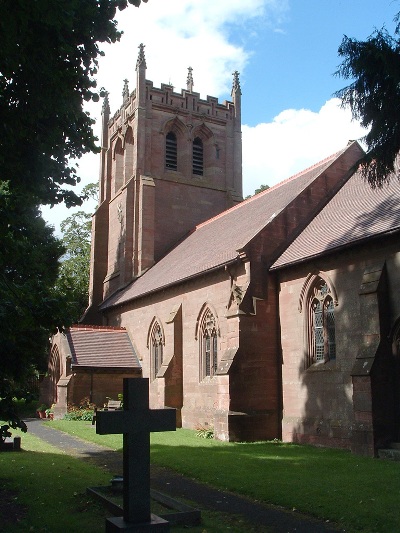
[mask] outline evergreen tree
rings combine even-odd
[[[364,140],[367,145],[367,153],[360,161],[362,174],[373,187],[382,185],[394,174],[399,177],[396,161],[400,148],[400,37],[399,12],[395,19],[397,24],[393,37],[389,34],[385,28],[376,31],[364,41],[360,41],[344,36],[338,51],[343,60],[336,74],[348,80],[355,80],[350,84],[335,94],[342,99],[342,106],[350,106],[354,118],[360,121],[363,126],[370,129]]]

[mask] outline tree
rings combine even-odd
[[[127,0],[16,0],[1,0],[0,33],[1,37],[0,58],[0,156],[1,180],[9,182],[10,190],[22,189],[36,199],[37,203],[53,205],[63,201],[68,205],[81,204],[77,194],[64,186],[75,185],[79,180],[77,168],[70,163],[71,158],[78,159],[85,153],[98,150],[92,128],[93,120],[83,109],[83,101],[99,99],[95,78],[98,66],[98,56],[104,54],[99,49],[99,43],[119,41],[121,34],[116,28],[116,8],[123,9],[128,5]],[[128,0],[131,4],[139,6],[141,0]]]
[[[0,0],[1,13],[0,22],[0,241],[0,355],[1,359],[0,380],[0,419],[9,421],[0,430],[0,436],[6,435],[8,426],[26,428],[13,409],[12,398],[25,395],[27,378],[45,362],[49,334],[57,328],[61,329],[71,324],[71,294],[57,291],[56,284],[60,258],[66,250],[41,217],[38,205],[64,202],[68,206],[81,204],[82,199],[70,188],[79,181],[78,170],[70,161],[90,151],[97,151],[92,126],[93,120],[83,109],[83,103],[91,99],[98,100],[103,91],[97,91],[95,77],[98,65],[99,43],[119,41],[121,33],[117,31],[115,17],[116,9],[125,9],[129,2],[125,0]],[[141,0],[129,0],[132,5],[139,6]]]
[[[72,322],[78,321],[82,316],[88,304],[88,298],[90,263],[91,229],[91,214],[84,211],[79,211],[61,222],[62,242],[65,248],[65,253],[61,260],[59,275],[56,285],[56,290],[65,297],[68,297],[70,301],[69,315]],[[82,193],[84,197],[98,200],[98,185],[94,183],[90,183],[83,188]]]
[[[65,246],[66,252],[61,261],[59,276],[56,284],[56,288],[59,293],[65,295],[69,295],[71,301],[70,312],[71,322],[76,322],[83,314],[88,304],[89,271],[90,259],[91,215],[83,211],[79,211],[66,219],[61,223],[61,230],[63,233],[62,242]]]
[[[67,310],[69,305],[66,297],[61,299],[54,289],[58,273],[58,260],[64,252],[61,242],[54,237],[52,228],[46,226],[38,208],[30,203],[25,196],[11,193],[7,184],[0,183],[0,230],[1,240],[0,263],[0,353],[1,366],[0,375],[0,419],[9,421],[0,430],[0,437],[7,433],[8,426],[26,428],[14,411],[13,398],[29,398],[27,384],[36,369],[43,369],[46,362],[46,349],[50,332],[62,327],[68,320]]]
[[[359,120],[363,126],[370,129],[364,139],[367,145],[367,153],[360,161],[362,174],[373,187],[380,186],[389,179],[393,173],[398,174],[396,167],[396,161],[400,148],[400,37],[399,12],[395,19],[397,25],[393,36],[389,35],[385,28],[376,31],[364,41],[358,41],[345,36],[338,50],[339,55],[344,58],[336,74],[346,79],[355,79],[351,84],[337,92],[336,96],[341,98],[343,107],[350,106],[354,118]]]
[[[254,195],[258,194],[259,193],[270,188],[269,185],[262,184],[261,186],[254,191]],[[247,199],[252,197],[253,195],[249,195],[245,198]]]

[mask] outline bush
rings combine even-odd
[[[95,408],[95,404],[91,403],[88,397],[84,397],[80,402],[78,407],[74,404],[68,404],[67,412],[64,416],[64,420],[77,420],[92,421],[93,419]]]
[[[214,428],[211,426],[207,427],[199,426],[196,429],[196,436],[201,438],[208,439],[213,439],[214,437]]]

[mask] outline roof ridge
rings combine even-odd
[[[274,190],[275,190],[290,181],[295,179],[333,159],[337,158],[339,154],[345,151],[349,147],[347,146],[341,150],[340,150],[305,169],[274,185],[263,191],[248,198],[217,215],[197,225],[192,229],[190,233],[196,231],[202,227],[224,216],[228,213],[237,209],[245,204],[249,203],[257,198],[258,199],[261,195],[265,195]]]
[[[93,330],[114,331],[126,331],[126,328],[118,326],[104,326],[100,325],[80,324],[74,324],[68,329],[72,330],[72,329],[76,330],[77,329],[85,331]]]

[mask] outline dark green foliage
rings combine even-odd
[[[201,438],[208,439],[213,439],[214,437],[214,428],[209,426],[206,427],[202,426],[198,426],[196,429],[196,436]]]
[[[69,158],[79,158],[85,153],[97,150],[92,129],[93,120],[82,108],[83,101],[99,100],[95,77],[98,65],[99,43],[117,42],[122,34],[117,31],[115,18],[116,8],[125,9],[127,2],[119,0],[45,0],[1,0],[0,33],[1,37],[0,58],[0,156],[1,180],[10,182],[11,189],[22,188],[43,204],[56,204],[64,200],[67,205],[80,204],[80,199],[75,192],[66,189],[65,185],[75,185],[79,180],[76,168],[70,163]],[[131,2],[137,5],[141,2]]]
[[[266,190],[269,189],[269,185],[263,184],[261,185],[260,186],[260,187],[255,190],[254,194],[257,194]]]
[[[95,404],[91,403],[89,398],[85,396],[80,402],[79,407],[73,404],[69,404],[67,413],[64,416],[64,420],[74,421],[78,420],[87,421],[92,421],[94,416]]]
[[[0,183],[0,233],[1,237],[0,260],[0,358],[1,362],[0,383],[0,409],[1,417],[9,422],[11,427],[15,427],[15,422],[18,418],[13,405],[13,398],[29,398],[30,392],[27,388],[28,379],[35,374],[37,368],[44,369],[49,332],[63,326],[68,319],[65,314],[66,300],[59,299],[54,289],[58,273],[58,260],[64,251],[62,244],[54,237],[52,229],[46,226],[37,207],[29,203],[29,199],[22,195],[11,194],[9,189],[4,183]]]
[[[62,239],[66,252],[62,258],[58,279],[56,285],[56,290],[61,294],[67,296],[70,303],[69,313],[72,321],[77,322],[82,316],[88,304],[88,297],[90,266],[91,222],[91,215],[83,211],[80,211],[67,218],[61,223]],[[83,196],[87,198],[98,199],[98,185],[90,182],[82,191]]]
[[[78,159],[85,153],[97,150],[92,129],[93,121],[83,109],[83,102],[98,99],[102,91],[97,91],[95,79],[98,63],[99,43],[111,43],[121,39],[114,19],[117,9],[124,9],[128,3],[122,0],[0,0],[0,170],[0,361],[0,417],[12,427],[25,427],[13,408],[13,398],[28,398],[27,382],[38,369],[45,369],[47,347],[49,335],[58,328],[66,327],[75,319],[71,291],[60,291],[56,287],[60,258],[66,250],[40,216],[39,204],[56,204],[64,201],[67,206],[80,204],[83,199],[69,188],[79,181],[77,169],[71,162],[71,158]],[[138,7],[141,0],[128,2]]]
[[[61,230],[63,233],[62,241],[66,251],[61,264],[59,277],[56,286],[58,293],[69,296],[71,304],[70,310],[72,322],[76,322],[80,319],[88,304],[89,271],[90,261],[91,215],[80,211],[65,219],[61,224]]]
[[[254,195],[258,194],[259,193],[270,188],[269,185],[262,184],[261,186],[254,191]],[[247,195],[245,199],[251,198],[253,195]]]
[[[364,139],[368,148],[367,153],[361,160],[361,169],[364,176],[372,186],[380,186],[389,179],[393,171],[398,177],[398,170],[396,166],[396,158],[400,149],[400,54],[399,25],[392,37],[384,28],[376,31],[364,41],[358,41],[345,36],[338,50],[339,55],[344,59],[336,73],[345,79],[354,80],[351,84],[336,93],[341,100],[343,106],[350,106],[354,118],[360,121],[363,126],[371,129]]]

